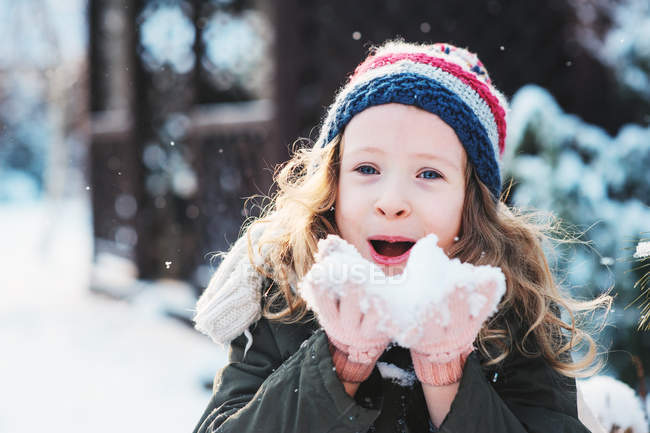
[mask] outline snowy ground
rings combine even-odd
[[[179,433],[191,431],[208,402],[211,393],[202,386],[225,363],[225,352],[207,338],[159,312],[156,287],[151,287],[135,302],[116,301],[89,291],[92,252],[90,214],[87,204],[84,200],[69,200],[60,204],[41,202],[0,207],[0,390],[0,432],[17,433],[38,431],[59,432],[125,432],[148,431]],[[177,286],[162,286],[162,294],[182,290]]]

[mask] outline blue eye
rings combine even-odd
[[[378,171],[377,170],[370,166],[366,165],[363,165],[356,168],[355,171],[359,172],[362,174],[374,174]],[[374,171],[375,173],[364,170],[362,169],[369,169],[370,171]]]
[[[432,179],[441,178],[442,176],[437,172],[433,170],[427,170],[419,174],[421,175],[426,174],[428,173],[432,175],[426,176],[423,177],[426,179]]]

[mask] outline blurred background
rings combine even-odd
[[[633,251],[650,230],[650,12],[647,0],[445,1],[356,0],[319,2],[306,0],[0,0],[0,329],[0,432],[22,432],[45,426],[50,431],[191,431],[209,401],[213,376],[225,361],[225,351],[190,327],[193,306],[218,263],[210,261],[210,253],[228,249],[245,218],[259,214],[262,199],[244,203],[252,194],[270,194],[273,167],[287,159],[292,142],[301,137],[316,139],[318,125],[336,90],[373,45],[398,36],[410,41],[449,41],[478,53],[494,81],[511,102],[504,178],[513,182],[509,204],[554,212],[588,244],[561,248],[552,263],[565,289],[585,300],[612,288],[616,303],[599,338],[609,350],[605,373],[624,381],[644,397],[650,368],[650,332],[637,330],[643,293],[636,283],[645,273]]]

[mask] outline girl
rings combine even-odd
[[[229,344],[229,363],[217,374],[212,397],[194,432],[546,432],[587,432],[578,417],[575,378],[594,363],[594,341],[575,325],[573,313],[609,305],[609,296],[581,304],[562,294],[554,282],[541,245],[546,227],[512,210],[501,201],[500,159],[505,147],[507,105],[475,54],[448,44],[418,45],[392,40],[377,48],[358,66],[329,109],[315,146],[299,150],[277,175],[278,191],[260,219],[253,221],[225,257],[197,305],[195,326],[218,343]],[[378,312],[364,307],[357,296],[323,297],[330,281],[313,282],[309,296],[303,296],[302,283],[315,262],[328,259],[328,251],[318,251],[318,240],[337,234],[391,278],[404,272],[412,245],[432,233],[447,256],[469,264],[498,266],[504,274],[507,288],[495,315],[482,308],[474,328],[458,311],[468,311],[467,300],[458,293],[449,296],[451,317],[443,328],[425,322],[422,336],[408,348],[391,343],[391,335],[375,321]],[[589,349],[581,361],[572,361],[571,353],[580,342]],[[490,302],[499,302],[496,292],[485,291]],[[432,293],[439,281],[431,274]],[[442,340],[456,344],[441,349]],[[418,272],[431,272],[424,264]]]

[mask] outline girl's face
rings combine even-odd
[[[428,234],[435,233],[439,239],[438,245],[446,251],[453,243],[460,229],[465,190],[466,153],[454,130],[437,116],[415,107],[392,103],[368,108],[353,117],[344,130],[341,143],[343,147],[335,210],[335,219],[342,237],[357,248],[363,257],[374,262],[388,275],[401,274],[406,264],[409,250],[413,243]]]

